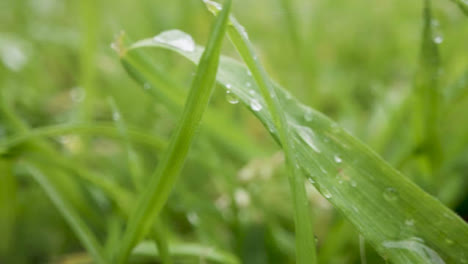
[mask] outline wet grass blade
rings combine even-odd
[[[134,214],[130,217],[127,229],[125,232],[122,243],[116,255],[116,263],[125,263],[132,249],[139,240],[148,232],[165,203],[172,189],[181,170],[191,145],[192,140],[207,106],[213,90],[217,71],[221,46],[226,28],[230,6],[230,1],[228,1],[215,23],[205,52],[204,52],[199,65],[181,118],[169,146],[150,181],[137,203]]]
[[[103,264],[108,263],[105,257],[104,251],[94,234],[92,232],[71,206],[67,203],[58,190],[58,189],[50,179],[44,175],[40,169],[32,165],[27,164],[27,168],[33,177],[40,185],[63,216],[78,237],[85,248],[93,257],[96,262]]]
[[[236,257],[226,252],[221,251],[211,247],[208,247],[196,244],[180,243],[169,246],[169,251],[172,256],[177,257],[191,257],[199,259],[203,259],[211,261],[216,263],[233,264],[239,264],[240,262]],[[156,257],[160,255],[160,253],[154,245],[154,244],[145,241],[137,245],[133,251],[131,256],[147,257],[152,258]]]
[[[289,136],[293,138],[300,167],[318,190],[351,222],[380,255],[395,263],[440,263],[441,259],[447,263],[461,263],[468,261],[468,226],[461,218],[392,167],[368,147],[345,131],[337,124],[322,114],[302,104],[284,89],[275,84],[277,95],[282,103],[287,120],[291,126],[291,132]],[[259,89],[248,68],[233,59],[222,56],[217,81],[232,88],[229,90],[260,119],[275,139],[279,140],[274,124],[263,97],[259,96]],[[153,42],[151,38],[134,43],[133,47],[158,47],[175,51],[195,63],[199,61],[203,48],[197,47],[193,53]]]
[[[314,234],[312,230],[312,219],[310,215],[310,210],[305,188],[305,182],[296,157],[294,146],[290,133],[289,123],[287,123],[283,108],[276,94],[276,89],[259,61],[243,27],[231,16],[231,25],[227,31],[231,41],[238,51],[242,58],[246,63],[259,89],[274,123],[274,128],[277,132],[279,139],[284,151],[287,163],[288,171],[288,177],[293,198],[295,216],[296,250],[296,263],[309,264],[316,263],[316,254],[315,249]],[[205,1],[207,8],[217,15],[219,7],[216,3],[209,1]]]

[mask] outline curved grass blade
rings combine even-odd
[[[202,246],[197,244],[177,243],[179,244],[170,245],[169,250],[170,254],[175,257],[194,257],[199,259],[203,259],[219,263],[230,264],[239,264],[240,262],[236,257],[226,252],[221,251],[211,247]],[[132,256],[148,257],[153,258],[160,255],[159,251],[156,248],[153,243],[145,241],[137,245],[132,252]]]
[[[314,185],[328,200],[349,219],[364,237],[380,254],[394,263],[435,263],[442,258],[446,263],[468,263],[468,226],[460,217],[424,191],[391,166],[365,145],[342,129],[334,122],[322,114],[302,104],[290,95],[287,91],[275,84],[277,95],[283,105],[287,120],[291,126],[291,134],[301,169],[305,172]],[[272,118],[267,110],[263,97],[258,96],[259,90],[249,70],[237,61],[226,57],[221,57],[217,80],[224,85],[230,84],[230,91],[258,117],[276,140],[280,143]],[[195,63],[199,61],[203,48],[197,47],[193,53],[146,39],[136,43],[131,47],[159,47],[175,51]]]
[[[465,0],[453,0],[451,1],[458,5],[459,9],[460,8],[464,14],[468,16],[468,2]]]
[[[314,235],[312,229],[312,219],[310,215],[310,211],[304,183],[304,179],[295,154],[294,144],[290,136],[290,126],[285,117],[282,107],[276,94],[276,89],[262,66],[258,60],[253,48],[248,39],[244,28],[231,16],[231,25],[228,29],[228,34],[232,42],[247,65],[252,74],[271,115],[280,143],[283,147],[287,163],[290,188],[292,193],[294,206],[296,235],[296,259],[297,263],[306,264],[311,264],[316,263],[316,257]],[[219,12],[217,4],[210,1],[204,1],[208,8],[213,10],[215,15]]]
[[[52,181],[42,173],[40,169],[30,164],[26,164],[27,169],[36,181],[37,181],[66,220],[74,231],[88,252],[93,256],[95,261],[102,264],[108,263],[105,257],[104,251],[96,238],[92,232],[70,206],[63,198]]]
[[[230,1],[228,1],[214,25],[206,50],[203,54],[194,79],[181,119],[168,148],[150,182],[138,202],[134,213],[129,220],[128,226],[123,238],[122,244],[116,257],[116,263],[124,263],[127,259],[134,245],[147,233],[166,201],[176,181],[185,160],[195,133],[198,127],[204,112],[207,106],[213,90],[216,78],[222,41],[225,33],[230,6]]]

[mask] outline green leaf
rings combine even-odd
[[[468,226],[461,218],[392,167],[367,146],[346,132],[338,125],[324,115],[302,104],[277,84],[276,90],[291,128],[290,136],[293,140],[296,154],[301,168],[318,190],[339,210],[348,218],[365,238],[381,255],[395,263],[440,263],[441,258],[446,263],[461,263],[468,262]],[[222,57],[217,77],[218,82],[224,85],[229,85],[231,92],[259,118],[275,139],[279,141],[278,134],[263,97],[259,96],[260,92],[249,70],[238,62],[230,58]],[[130,48],[147,47],[159,47],[175,51],[195,63],[199,61],[204,48],[197,46],[194,51],[186,51],[170,45],[147,39],[136,43]]]
[[[203,54],[180,120],[169,145],[148,185],[139,199],[134,212],[131,216],[120,248],[116,256],[116,263],[124,263],[127,259],[132,249],[135,245],[149,230],[167,200],[169,195],[172,190],[184,163],[192,142],[193,138],[202,118],[214,88],[216,74],[218,67],[220,51],[226,28],[230,6],[230,1],[228,1],[221,14],[215,22],[206,50]],[[181,49],[190,50],[195,47],[193,43],[186,39],[173,40]]]
[[[314,235],[312,229],[312,220],[305,188],[305,184],[303,176],[300,170],[299,163],[295,154],[293,138],[289,137],[291,128],[285,117],[284,110],[277,96],[276,89],[258,59],[243,27],[231,16],[231,25],[228,29],[228,34],[232,42],[247,65],[252,74],[271,115],[275,127],[278,132],[278,136],[280,143],[283,147],[287,163],[289,182],[294,204],[296,240],[296,262],[302,264],[311,264],[316,263],[316,257]],[[208,8],[212,10],[215,14],[219,11],[216,2],[204,1]]]

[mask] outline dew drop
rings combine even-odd
[[[405,225],[410,226],[414,226],[414,219],[409,219],[405,220]]]
[[[119,112],[115,112],[112,114],[112,118],[115,122],[116,121],[120,120],[121,116]]]
[[[20,47],[17,43],[11,43],[7,42],[2,44],[0,47],[0,57],[2,60],[5,66],[9,68],[11,70],[17,72],[21,70],[26,64],[28,60],[28,57],[27,57],[25,52]]]
[[[398,199],[398,191],[395,189],[391,187],[389,187],[385,189],[384,194],[383,194],[385,199],[388,201],[394,201]]]
[[[433,37],[433,39],[434,43],[439,44],[441,44],[443,41],[443,37],[441,35],[437,35]]]
[[[320,153],[321,151],[317,146],[314,141],[313,139],[314,133],[309,127],[297,125],[295,126],[298,132],[300,137],[308,144],[315,152]]]
[[[251,87],[251,83],[249,81],[248,83],[247,81],[246,86],[250,88]]]
[[[197,213],[193,212],[190,212],[187,214],[187,218],[189,222],[193,225],[197,225],[199,221],[199,217],[198,217]]]
[[[304,114],[304,117],[305,121],[309,122],[312,121],[313,117],[312,112],[310,109],[307,109]]]
[[[336,155],[335,154],[334,159],[336,163],[341,163],[342,162],[342,158],[338,155]]]
[[[323,189],[321,190],[324,197],[328,199],[332,198],[332,194],[327,190],[325,189]]]
[[[231,104],[235,104],[239,103],[239,100],[237,96],[230,91],[228,91],[230,90],[226,91],[226,97],[227,101]]]
[[[192,37],[186,33],[182,31],[178,30],[170,30],[163,32],[153,38],[153,41],[165,44],[181,50],[187,52],[191,52],[195,51],[195,43]]]
[[[250,72],[248,69],[247,74],[248,76],[252,76],[251,70]]]
[[[261,110],[263,108],[259,101],[256,99],[252,99],[250,103],[251,109],[256,112]]]
[[[251,95],[255,95],[255,91],[251,89],[250,91],[249,89],[249,94]]]
[[[144,83],[143,87],[145,90],[149,90],[151,87],[151,85],[147,82],[145,83]]]
[[[232,85],[230,84],[226,84],[226,88],[229,89],[233,88],[232,87]]]
[[[79,87],[74,87],[70,92],[70,97],[72,101],[77,103],[81,102],[85,99],[86,95],[85,90],[83,88]]]
[[[350,183],[351,186],[353,187],[357,187],[357,184],[353,179]]]

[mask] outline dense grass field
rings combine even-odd
[[[371,1],[235,0],[218,3],[198,0],[113,0],[1,0],[0,5],[0,264],[43,263],[68,264],[101,263],[216,263],[279,264],[468,263],[468,2],[464,0]]]

